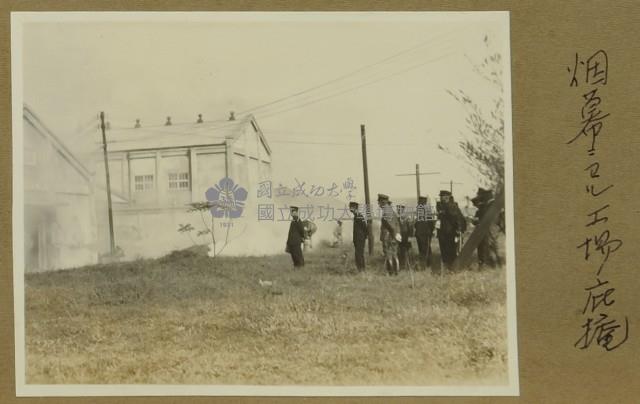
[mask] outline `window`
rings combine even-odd
[[[169,181],[169,190],[189,190],[189,172],[181,172],[179,173],[168,173]]]
[[[135,191],[140,192],[149,190],[153,190],[154,186],[154,175],[137,175],[134,177]]]

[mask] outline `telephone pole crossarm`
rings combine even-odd
[[[417,200],[419,200],[420,196],[420,176],[427,175],[433,175],[440,174],[440,172],[420,172],[419,165],[420,164],[416,164],[416,169],[415,173],[406,173],[396,174],[396,176],[415,176],[416,180],[416,184]]]

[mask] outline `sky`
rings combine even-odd
[[[168,115],[174,123],[193,122],[201,112],[205,121],[225,119],[231,110],[238,114],[253,112],[272,149],[274,182],[292,187],[296,180],[310,184],[342,183],[350,176],[358,188],[358,199],[364,199],[360,125],[366,126],[370,189],[373,200],[378,192],[388,194],[393,198],[415,197],[415,177],[395,175],[414,172],[417,163],[422,171],[440,173],[421,177],[421,192],[432,197],[452,179],[458,200],[475,193],[479,182],[461,160],[438,149],[440,143],[455,151],[465,129],[465,111],[446,91],[462,89],[487,110],[496,94],[495,88],[473,71],[472,61],[479,62],[489,54],[483,38],[489,37],[492,49],[508,51],[508,22],[506,14],[474,13],[330,14],[268,14],[223,15],[150,19],[130,17],[119,22],[96,19],[82,21],[30,22],[23,25],[23,98],[55,133],[79,152],[88,147],[98,148],[97,112],[104,111],[112,127],[132,127],[136,119],[149,126],[162,125]],[[504,58],[506,72],[510,61]]]

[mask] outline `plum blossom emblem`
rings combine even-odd
[[[243,187],[237,184],[230,178],[224,176],[217,184],[210,188],[205,192],[205,196],[211,207],[210,211],[213,217],[218,218],[226,217],[227,218],[240,218],[248,196],[248,191]]]

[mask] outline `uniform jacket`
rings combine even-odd
[[[399,218],[397,214],[391,205],[385,205],[382,209],[381,232],[381,240],[384,240],[386,238],[395,239],[396,234],[400,233],[400,225]]]
[[[418,205],[416,208],[416,219],[414,224],[415,232],[415,237],[418,238],[424,239],[432,236],[435,225],[435,219],[433,216],[433,212],[430,205]]]
[[[453,235],[457,232],[464,232],[466,229],[466,221],[457,203],[454,202],[446,204],[438,203],[437,207],[438,213],[438,218],[440,221],[440,225],[439,234],[446,235]]]
[[[290,224],[287,241],[289,245],[299,244],[303,242],[305,238],[305,231],[303,222],[299,219],[293,219]]]
[[[362,242],[367,239],[368,233],[367,224],[363,215],[359,212],[355,214],[353,224],[353,239],[354,243],[357,242]]]
[[[474,220],[474,225],[478,225],[482,219],[492,206],[494,202],[492,199],[490,202],[481,204],[476,212]],[[500,221],[500,216],[497,221],[489,226],[488,235],[490,237],[497,238],[498,232],[502,229]]]
[[[402,242],[408,242],[410,237],[412,237],[414,233],[414,227],[412,219],[411,219],[405,215],[399,216],[400,229],[400,233],[402,237]]]

